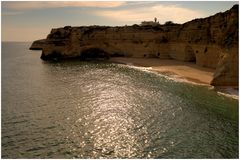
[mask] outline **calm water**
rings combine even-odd
[[[90,62],[70,61],[50,63],[40,60],[40,52],[27,50],[31,43],[2,43],[2,138],[2,158],[132,158],[238,158],[238,101],[221,96],[206,88],[177,82],[165,78],[160,75],[128,67],[123,65],[100,62]]]

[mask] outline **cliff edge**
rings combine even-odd
[[[164,25],[138,25],[117,27],[101,26],[87,26],[75,27],[67,26],[60,28],[52,29],[46,39],[34,41],[30,49],[35,49],[42,50],[41,58],[44,60],[67,58],[74,58],[78,57],[82,59],[91,58],[104,58],[120,56],[127,57],[157,58],[166,59],[173,59],[195,63],[200,66],[216,69],[211,85],[218,86],[238,86],[238,37],[239,33],[238,28],[239,5],[234,5],[231,9],[223,13],[218,13],[212,16],[205,18],[197,19],[181,24],[168,23]]]

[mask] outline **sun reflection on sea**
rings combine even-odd
[[[89,116],[94,117],[93,126],[94,126],[90,132],[92,133],[92,138],[94,145],[95,149],[101,152],[101,154],[106,156],[110,155],[116,157],[134,157],[136,150],[137,152],[136,139],[136,135],[132,132],[132,128],[134,128],[134,121],[129,113],[130,109],[132,108],[131,103],[132,105],[131,99],[124,94],[123,88],[111,88],[113,89],[102,90],[97,98],[100,103],[96,106],[94,110]],[[95,117],[99,117],[96,120]],[[99,153],[94,153],[97,154]]]
[[[87,111],[86,113],[78,113],[78,119],[76,119],[74,124],[71,130],[73,130],[71,140],[73,144],[78,144],[78,146],[70,145],[71,151],[78,155],[75,157],[82,157],[82,153],[86,156],[86,152],[90,152],[91,158],[98,158],[102,156],[107,157],[116,157],[114,158],[123,157],[136,157],[141,147],[139,147],[137,142],[139,138],[134,129],[140,123],[136,123],[131,113],[133,109],[136,110],[135,102],[135,96],[128,96],[135,93],[134,87],[128,84],[132,83],[129,81],[122,84],[111,84],[100,81],[96,83],[90,83],[82,88],[85,92],[89,93],[89,97],[83,98],[77,102],[77,107],[82,106],[85,101],[89,102],[84,105]],[[109,79],[116,79],[116,82],[119,77],[115,76],[116,77],[109,77]],[[142,133],[147,130],[142,127]],[[147,135],[147,132],[144,133],[143,136]],[[138,112],[135,111],[135,117]],[[129,86],[124,86],[125,83]],[[138,109],[142,109],[139,106]]]

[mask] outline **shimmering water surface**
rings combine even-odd
[[[82,62],[78,61],[44,62],[40,60],[40,52],[27,50],[31,43],[2,43],[2,138],[2,158],[238,158],[238,101],[219,95],[207,88],[168,80],[160,75],[132,68],[124,65],[105,62]]]

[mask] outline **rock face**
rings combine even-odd
[[[30,50],[42,50],[42,48],[46,41],[45,39],[41,39],[43,40],[38,40],[33,42],[30,48]]]
[[[148,26],[141,26],[137,25],[118,27],[99,26],[75,27],[67,26],[63,28],[52,29],[51,32],[46,39],[35,41],[29,49],[42,49],[42,59],[47,60],[55,58],[72,58],[79,57],[83,59],[96,57],[97,58],[106,58],[115,56],[136,57],[140,57],[145,58],[149,57],[173,59],[184,61],[189,61],[195,63],[200,66],[212,68],[216,68],[216,71],[213,80],[211,84],[216,86],[227,85],[238,86],[238,5],[234,5],[231,9],[223,13],[219,13],[213,16],[207,18],[197,19],[191,21],[183,24],[175,24]]]

